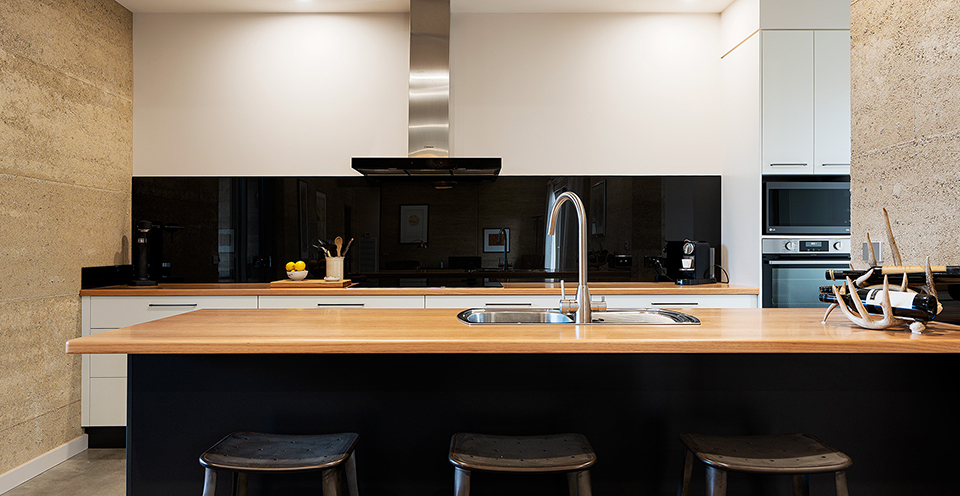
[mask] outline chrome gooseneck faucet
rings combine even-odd
[[[575,310],[575,324],[591,323],[591,299],[587,283],[587,272],[588,266],[587,255],[588,241],[586,215],[584,206],[580,198],[574,193],[568,191],[560,194],[553,206],[548,223],[549,234],[554,236],[559,215],[559,209],[567,201],[572,203],[577,213],[579,230],[578,235],[579,252],[578,263],[578,281],[575,301],[561,300],[561,311],[568,310]],[[605,303],[602,303],[597,309],[605,309]]]

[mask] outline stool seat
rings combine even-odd
[[[254,472],[299,471],[321,470],[335,466],[345,461],[353,451],[359,436],[354,433],[311,435],[286,435],[249,432],[236,432],[228,435],[200,456],[200,464],[207,468]]]
[[[320,471],[323,496],[342,496],[342,472],[346,476],[348,493],[352,496],[358,496],[355,455],[354,451],[359,436],[354,433],[347,433],[312,435],[288,435],[251,432],[234,432],[226,436],[201,455],[199,460],[204,469],[203,496],[214,496],[216,492],[218,471],[229,471],[233,477],[233,496],[246,496],[250,474]]]
[[[723,436],[685,433],[680,436],[687,449],[682,480],[678,490],[678,496],[687,496],[691,480],[694,457],[706,464],[706,482],[707,496],[725,496],[727,487],[727,472],[792,475],[794,496],[809,496],[809,478],[811,474],[834,472],[837,496],[848,496],[846,471],[852,464],[851,458],[814,437],[806,434],[792,434],[745,436]]]
[[[843,471],[853,464],[850,457],[812,436],[804,434],[793,434],[746,436],[726,436],[695,434],[681,434],[681,440],[696,457],[706,464],[723,470],[753,473],[782,474],[810,474]]]
[[[449,455],[450,462],[458,468],[475,471],[504,472],[567,472],[584,470],[592,466],[596,460],[596,456],[586,438],[579,434],[564,434],[533,436],[505,436],[468,433],[458,433],[452,437]]]

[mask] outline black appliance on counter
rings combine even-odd
[[[826,306],[819,299],[819,287],[830,283],[825,279],[825,271],[830,270],[844,270],[849,268],[850,260],[850,237],[807,237],[782,237],[762,239],[762,289],[761,302],[763,308],[821,308]]]
[[[135,256],[134,271],[134,276],[130,283],[131,286],[157,286],[157,281],[150,279],[149,269],[151,237],[151,233],[153,226],[151,221],[142,220],[138,222],[135,232],[135,238],[134,252]]]
[[[682,241],[667,241],[664,250],[666,275],[677,284],[688,285],[715,283],[714,267],[715,263],[714,250],[705,242],[684,240]]]

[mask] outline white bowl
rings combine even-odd
[[[298,281],[302,280],[306,278],[308,274],[308,270],[303,270],[301,271],[287,271],[287,277],[292,280]]]

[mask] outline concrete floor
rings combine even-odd
[[[125,449],[88,449],[63,462],[38,476],[3,494],[3,496],[125,496]]]

